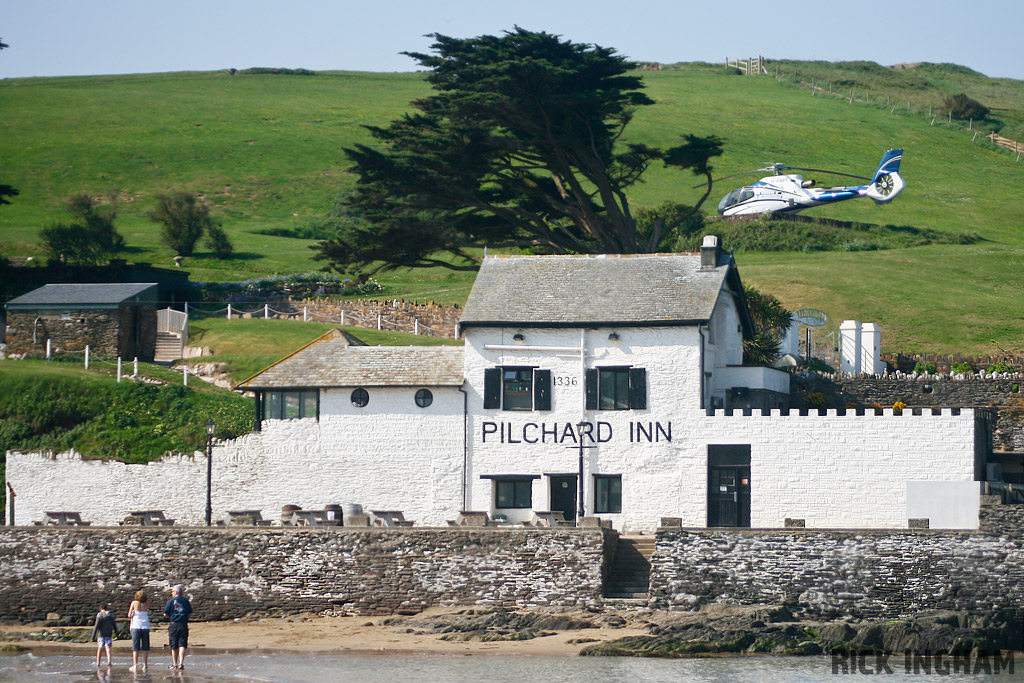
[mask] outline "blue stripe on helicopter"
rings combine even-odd
[[[835,192],[825,193],[812,198],[815,201],[824,201],[829,200],[850,198],[859,196],[859,193],[854,191],[844,191],[842,192]]]

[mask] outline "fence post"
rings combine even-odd
[[[117,382],[120,383],[122,374],[122,360],[119,356],[117,362]]]
[[[380,314],[378,314],[377,319],[377,329],[379,332],[382,328],[382,318]]]
[[[184,303],[184,312],[187,316],[189,312],[189,306],[187,301],[185,302]]]
[[[419,335],[419,328],[418,319],[414,319],[414,333],[415,335]]]
[[[137,379],[138,373],[138,357],[136,356],[133,360],[133,373],[132,377]]]
[[[47,337],[46,344],[46,362],[49,363],[51,359],[51,339]]]
[[[188,385],[188,374],[189,376],[188,367],[186,363],[183,367],[183,386],[187,387]]]
[[[89,345],[85,345],[85,353],[84,366],[87,371],[89,369],[90,359],[90,349]]]
[[[345,312],[343,308],[341,311],[341,316],[340,318],[342,327],[343,326],[345,326]]]
[[[264,318],[267,319],[269,318],[269,308],[268,304],[265,304],[264,309]]]
[[[308,321],[308,307],[304,305],[303,312],[303,321],[306,322]]]
[[[232,310],[230,302],[227,307],[227,319],[230,320],[232,319]]]

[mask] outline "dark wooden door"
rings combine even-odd
[[[750,466],[734,466],[718,467],[712,466],[709,471],[708,510],[708,527],[750,527]]]
[[[565,520],[572,521],[576,519],[577,503],[577,486],[578,480],[576,475],[558,475],[550,477],[551,496],[550,505],[550,511],[562,511]]]

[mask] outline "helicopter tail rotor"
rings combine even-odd
[[[870,198],[877,204],[885,204],[890,202],[905,189],[905,182],[898,172],[894,172],[880,174],[868,188],[866,194]]]

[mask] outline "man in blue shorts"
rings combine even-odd
[[[183,669],[186,650],[188,643],[188,623],[189,617],[193,610],[189,601],[183,594],[183,588],[180,584],[172,587],[172,595],[163,612],[169,619],[168,633],[172,662],[169,668],[174,669]]]

